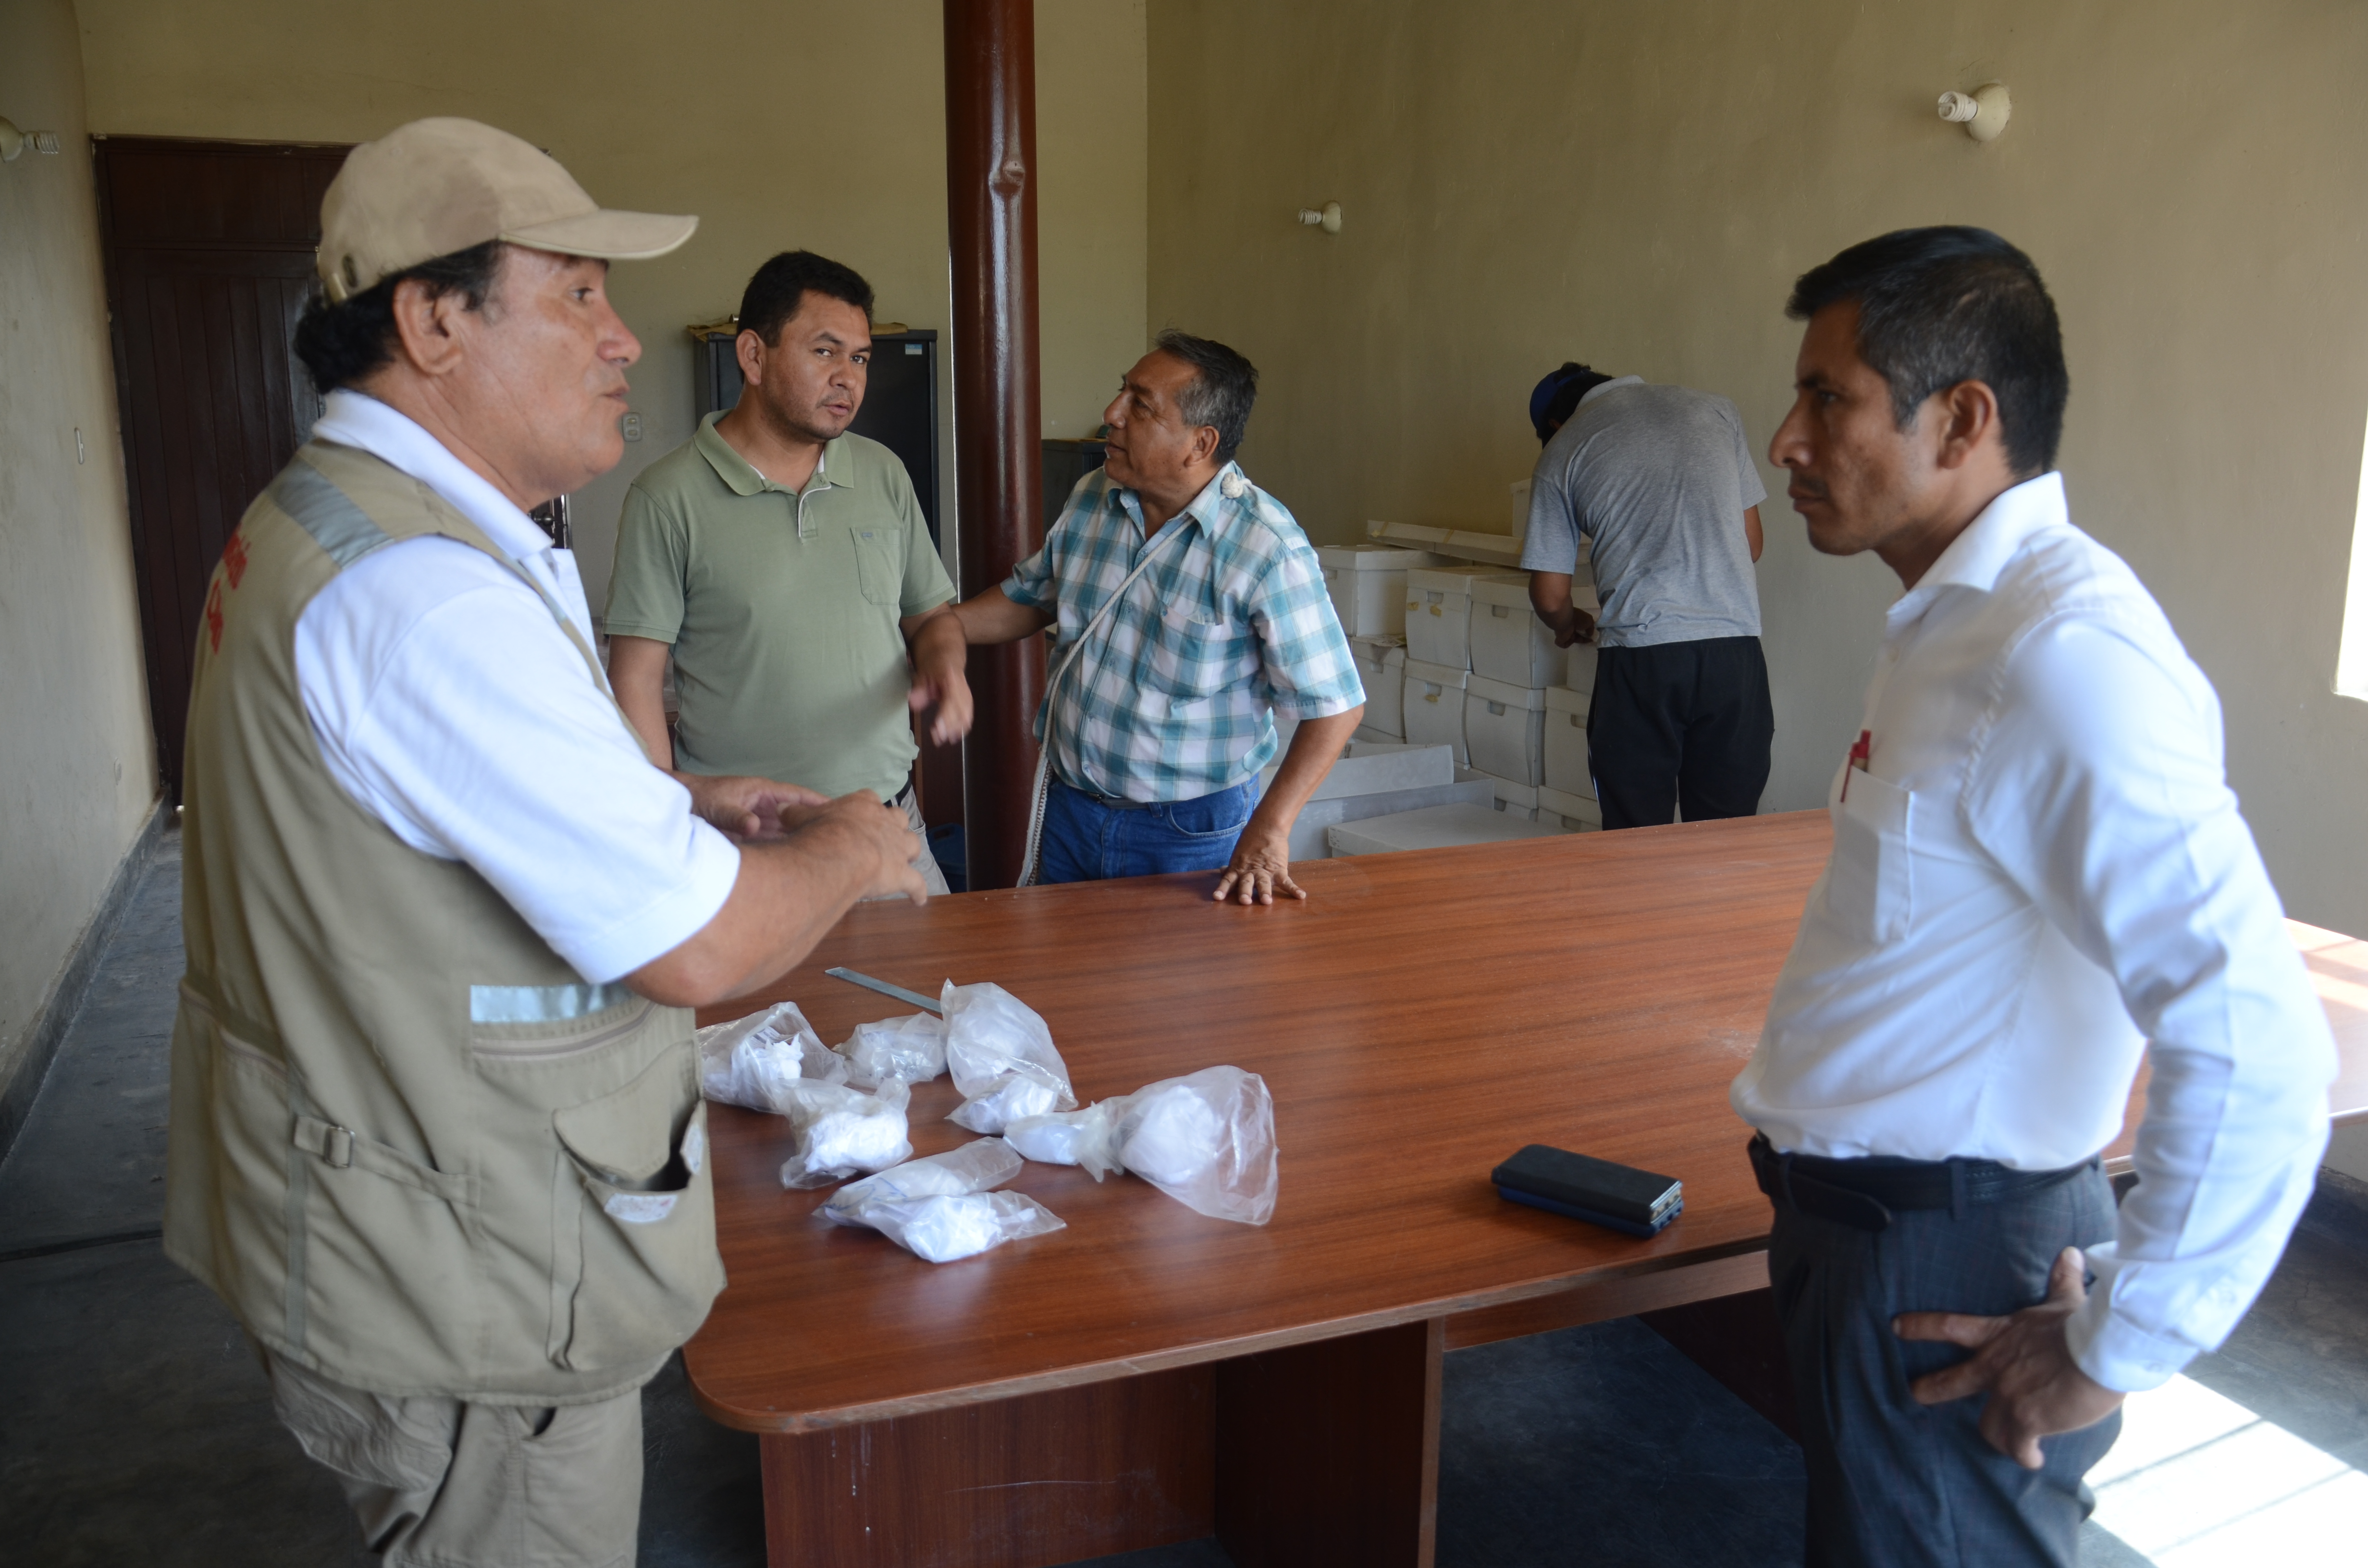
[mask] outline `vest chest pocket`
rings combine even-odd
[[[554,1185],[553,1355],[561,1364],[576,1370],[621,1369],[655,1360],[690,1337],[724,1281],[716,1246],[705,1103],[698,1097],[688,1058],[669,1051],[620,1091],[554,1112],[553,1124],[564,1152]]]
[[[854,529],[853,538],[860,592],[869,603],[894,606],[902,602],[904,531],[901,528],[870,527]]]
[[[1912,835],[1914,794],[1875,775],[1852,769],[1845,771],[1845,791],[1834,812],[1834,852],[1827,896],[1829,910],[1847,934],[1865,942],[1887,942],[1906,935],[1913,916]]]

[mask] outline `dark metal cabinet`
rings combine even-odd
[[[904,462],[916,493],[933,541],[940,543],[938,419],[938,333],[932,328],[875,334],[866,392],[850,430],[887,446]],[[697,337],[694,387],[697,417],[735,405],[744,384],[734,356],[735,335],[715,331]]]

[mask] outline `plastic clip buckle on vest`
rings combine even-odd
[[[388,1394],[430,1393],[528,1405],[594,1402],[639,1385],[696,1329],[723,1284],[689,1017],[613,985],[588,985],[471,869],[415,852],[353,802],[323,763],[297,689],[292,631],[305,606],[343,567],[395,540],[438,533],[514,565],[454,508],[373,456],[312,442],[246,512],[211,585],[193,681],[185,785],[185,929],[189,960],[175,1034],[165,1247],[229,1302],[249,1331],[277,1354],[347,1384]],[[569,628],[595,681],[598,661]]]

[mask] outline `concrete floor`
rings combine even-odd
[[[157,1244],[166,1101],[166,1047],[180,966],[177,844],[149,867],[23,1133],[0,1169],[0,1530],[9,1561],[62,1568],[140,1562],[164,1568],[366,1563],[337,1489],[273,1422],[265,1384],[238,1330],[216,1299],[164,1259]],[[1440,1568],[1524,1568],[1567,1564],[1799,1563],[1803,1466],[1793,1443],[1639,1324],[1625,1320],[1452,1354],[1447,1362],[1438,1537]],[[2143,1488],[2160,1465],[2104,1487],[2106,1517],[2153,1542],[2149,1557],[2092,1523],[2083,1559],[2102,1565],[2264,1562],[2240,1532],[2297,1513],[2291,1496],[2346,1507],[2368,1464],[2368,1231],[2356,1210],[2321,1199],[2262,1300],[2222,1352],[2201,1360],[2190,1376],[2225,1417],[2209,1442],[2171,1434],[2156,1445],[2190,1467],[2176,1473],[2183,1503],[2232,1466],[2209,1444],[2249,1440],[2271,1471],[2267,1503],[2235,1494],[2205,1524],[2166,1535]],[[710,1424],[692,1405],[677,1361],[648,1390],[642,1561],[648,1568],[753,1568],[764,1561],[755,1440]],[[1075,1568],[1228,1568],[1224,1551],[1204,1540]],[[2316,1561],[2288,1546],[2276,1561]],[[2232,1438],[2222,1428],[2259,1416]]]

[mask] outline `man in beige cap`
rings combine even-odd
[[[282,1421],[343,1483],[372,1550],[392,1562],[485,1568],[631,1563],[642,1478],[639,1389],[699,1324],[723,1283],[688,1007],[742,994],[787,970],[858,897],[920,891],[916,837],[868,791],[837,800],[747,777],[679,780],[648,762],[605,685],[575,565],[525,515],[616,463],[626,369],[640,351],[604,294],[609,260],[661,256],[690,236],[695,219],[600,210],[556,163],[521,140],[464,119],[419,120],[355,150],[324,200],[320,298],[298,324],[296,346],[327,400],[313,436],[245,515],[211,581],[196,655],[185,778],[187,971],[174,1044],[165,1249],[228,1301],[261,1351]]]

